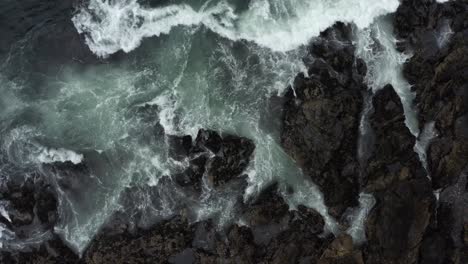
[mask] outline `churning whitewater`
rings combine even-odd
[[[66,65],[57,76],[46,79],[45,85],[50,88],[37,97],[28,93],[28,81],[5,81],[2,89],[4,109],[1,113],[2,129],[1,158],[9,164],[0,170],[3,181],[14,171],[25,171],[30,177],[38,173],[47,177],[57,191],[60,219],[55,229],[78,253],[82,253],[92,238],[111,215],[119,211],[138,226],[148,226],[173,215],[183,207],[191,208],[190,216],[192,221],[215,218],[220,229],[232,222],[244,223],[236,213],[237,199],[249,200],[270,183],[276,181],[291,209],[301,204],[314,209],[324,216],[328,232],[347,232],[358,242],[365,241],[364,220],[375,201],[371,194],[361,193],[359,207],[350,210],[351,227],[347,230],[340,230],[336,221],[328,213],[321,193],[314,183],[304,177],[300,169],[282,148],[279,141],[280,127],[278,113],[274,112],[276,98],[284,92],[298,72],[306,71],[302,60],[307,54],[306,45],[323,30],[340,21],[356,24],[356,56],[365,60],[369,69],[366,79],[371,94],[391,82],[403,102],[407,125],[415,137],[419,135],[419,127],[412,103],[414,97],[402,75],[402,65],[409,56],[398,52],[391,28],[381,16],[395,11],[399,4],[398,0],[380,2],[368,0],[275,0],[231,1],[171,1],[171,5],[158,5],[136,0],[89,0],[80,5],[71,21],[93,53],[104,60],[126,53],[115,63],[90,65],[85,71]],[[189,160],[176,160],[171,157],[169,147],[170,136],[191,135],[194,139],[202,128],[249,138],[255,143],[256,148],[249,166],[244,173],[249,177],[246,192],[239,195],[238,190],[215,190],[204,182],[200,197],[184,192],[169,177],[187,168]],[[65,189],[59,169],[49,165],[69,162],[79,167],[84,164],[90,168],[90,176],[77,173]],[[35,241],[25,241],[0,224],[0,246],[23,246]],[[41,122],[19,122],[20,112],[35,113],[41,116]],[[12,54],[2,67],[11,67],[15,60],[24,60],[26,55],[20,52]],[[366,114],[363,110],[361,136],[368,135]],[[39,239],[48,236],[40,229],[31,232]],[[416,149],[424,159],[425,147],[422,143]],[[0,201],[0,214],[4,215],[7,205]],[[292,195],[286,186],[293,186]],[[375,41],[381,46],[375,51]]]

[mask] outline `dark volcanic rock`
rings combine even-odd
[[[140,230],[133,233],[125,232],[120,234],[109,236],[102,234],[95,238],[85,253],[84,258],[87,263],[148,263],[148,261],[155,261],[161,263],[165,263],[171,257],[177,254],[190,246],[194,231],[190,228],[186,220],[182,218],[176,218],[171,220],[165,221],[159,224],[150,230]]]
[[[332,242],[324,252],[317,263],[320,264],[364,264],[362,253],[361,251],[355,249],[354,247],[352,238],[348,235],[341,235]]]
[[[268,187],[252,202],[247,206],[246,211],[244,216],[247,220],[249,225],[254,226],[263,225],[268,224],[274,222],[279,223],[282,219],[288,213],[289,207],[285,202],[283,198],[279,194],[277,188],[277,184],[273,184]]]
[[[417,154],[413,150],[416,140],[405,124],[405,118],[402,105],[400,99],[394,90],[392,86],[388,85],[374,95],[373,102],[374,113],[370,118],[370,123],[375,135],[376,142],[368,162],[368,166],[364,172],[365,178],[363,182],[366,187],[367,191],[372,192],[383,189],[395,182],[410,178],[421,178],[427,176]]]
[[[366,231],[368,239],[366,258],[366,263],[416,263],[418,259],[419,248],[433,211],[435,199],[433,195],[430,183],[420,162],[417,155],[413,150],[415,139],[406,126],[404,120],[403,107],[398,96],[392,87],[388,85],[376,93],[373,99],[374,112],[370,122],[376,136],[375,146],[366,171],[366,185],[367,191],[373,191],[378,203],[371,212],[366,223]]]
[[[351,43],[351,27],[338,23],[334,27],[323,32],[320,37],[312,43],[310,52],[315,59],[308,65],[310,77],[305,77],[302,73],[297,76],[294,83],[294,89],[290,88],[286,95],[287,100],[285,104],[284,121],[281,139],[285,149],[321,189],[325,196],[326,203],[330,208],[330,212],[336,216],[341,215],[347,207],[356,206],[359,188],[358,179],[358,162],[356,157],[357,149],[359,118],[363,105],[362,92],[366,90],[363,79],[366,73],[365,63],[354,57],[354,48]]]
[[[57,219],[57,201],[55,197],[55,192],[51,186],[38,174],[34,174],[24,178],[19,175],[14,175],[18,180],[7,181],[5,185],[0,188],[0,200],[7,204],[5,209],[12,222],[0,216],[0,222],[4,223],[21,238],[28,238],[30,234],[30,229],[38,228],[44,232],[50,229],[52,229]]]
[[[440,193],[438,202],[437,213],[433,218],[424,238],[421,248],[421,256],[420,263],[425,264],[462,263],[467,263],[463,259],[466,255],[466,229],[466,225],[468,218],[468,179],[465,171],[456,184],[445,189]],[[465,231],[465,238],[463,235]]]
[[[244,217],[251,226],[258,252],[261,257],[259,259],[266,263],[316,263],[326,246],[330,241],[330,237],[321,238],[320,236],[324,229],[324,220],[316,211],[303,206],[299,206],[298,210],[288,211],[288,206],[279,195],[277,191],[276,185],[272,185],[263,192],[258,199],[247,207],[247,212]]]
[[[86,251],[83,260],[87,263],[229,263],[316,263],[333,238],[321,238],[324,226],[324,220],[318,213],[311,209],[301,206],[295,211],[290,211],[282,198],[278,195],[276,186],[272,185],[263,192],[260,197],[246,206],[245,219],[252,223],[252,227],[233,225],[220,232],[211,220],[190,224],[182,217],[176,217],[170,220],[164,221],[148,229],[138,229],[131,231],[127,226],[117,222],[104,228],[94,240]],[[120,232],[108,232],[114,230],[122,228]],[[268,237],[263,240],[257,236]]]
[[[466,219],[466,200],[467,192],[464,173],[468,160],[468,107],[468,76],[468,1],[449,1],[445,3],[438,3],[434,0],[419,1],[413,0],[404,0],[395,15],[395,33],[402,41],[401,49],[413,53],[412,57],[405,66],[404,73],[416,93],[417,106],[421,125],[434,121],[438,136],[432,142],[428,151],[428,170],[432,179],[432,185],[434,189],[441,189],[438,206],[425,235],[421,247],[419,263],[466,263],[466,248],[462,241],[463,223]]]
[[[405,263],[416,263],[418,259],[419,249],[426,228],[429,224],[434,205],[434,199],[428,178],[419,178],[421,179],[407,180],[398,182],[375,194],[377,201],[375,208],[370,213],[366,226],[366,231],[368,239],[368,250],[366,258],[366,263],[392,263],[396,264]]]
[[[22,264],[26,263],[37,264],[75,264],[86,263],[78,257],[70,248],[66,246],[58,236],[54,236],[49,240],[48,240],[36,247],[31,248],[27,251],[5,252],[0,250],[0,263],[11,264]]]
[[[213,184],[215,186],[221,185],[240,175],[247,167],[255,147],[254,143],[250,140],[245,138],[228,135],[222,137],[212,131],[200,130],[195,141],[196,148],[208,150],[215,156],[210,159],[210,162],[207,168],[208,178]]]
[[[423,1],[405,0],[395,15],[395,29],[397,36],[405,40],[407,50],[415,54],[405,66],[405,76],[413,86],[417,96],[417,106],[420,111],[421,126],[428,122],[434,121],[439,135],[433,142],[428,153],[429,171],[432,177],[434,188],[442,188],[455,183],[468,160],[468,134],[466,128],[468,124],[466,117],[468,113],[468,20],[468,1],[451,1],[441,4],[431,0]]]
[[[250,139],[229,135],[219,135],[218,132],[201,129],[193,143],[190,136],[180,137],[170,136],[171,156],[176,159],[181,160],[185,158],[189,159],[189,167],[183,172],[175,176],[177,182],[182,186],[193,186],[196,190],[200,190],[201,178],[206,175],[210,183],[216,187],[223,185],[242,174],[249,164],[250,160],[255,148],[254,144]]]

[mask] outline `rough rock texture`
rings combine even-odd
[[[401,102],[391,86],[385,87],[372,98],[374,111],[369,120],[375,135],[375,143],[365,167],[360,167],[357,156],[359,118],[363,107],[362,93],[367,90],[363,82],[366,71],[365,63],[355,58],[351,38],[351,27],[340,23],[325,31],[310,46],[310,56],[305,61],[310,78],[300,74],[285,96],[284,125],[281,140],[285,149],[322,190],[331,214],[339,218],[347,208],[356,206],[359,191],[371,192],[377,201],[365,224],[368,242],[361,246],[355,245],[348,235],[323,235],[324,219],[315,211],[302,205],[291,211],[274,183],[252,201],[239,201],[241,222],[219,228],[212,219],[191,224],[184,213],[143,229],[117,218],[101,230],[80,259],[53,233],[47,241],[17,252],[0,251],[0,263],[232,263],[407,264],[468,264],[468,182],[467,178],[468,144],[467,74],[468,56],[468,1],[462,0],[440,4],[432,0],[402,0],[400,8],[393,17],[396,35],[400,39],[399,50],[415,53],[404,70],[416,93],[421,125],[435,120],[438,136],[430,146],[428,160],[430,180],[413,150],[415,140],[405,125]],[[189,163],[188,169],[172,176],[177,185],[199,193],[205,177],[216,190],[233,189],[230,184],[242,178],[242,173],[248,165],[255,147],[249,139],[220,134],[202,129],[194,141],[190,136],[169,138],[171,158]],[[0,190],[0,200],[7,201],[8,219],[0,216],[0,222],[21,236],[27,236],[30,225],[39,225],[47,231],[57,222],[57,202],[51,187],[42,181],[22,181]],[[88,168],[64,164],[49,167],[50,172],[60,172],[65,176],[56,184],[79,199],[80,194],[74,192],[80,185],[93,186],[93,181],[78,181],[70,175],[85,173]],[[87,58],[90,52],[77,45],[76,35],[65,35],[74,42],[62,51],[51,45],[42,54],[46,57],[53,52],[64,53],[63,58]],[[56,22],[70,15],[71,1],[63,1],[64,11],[55,15]],[[0,25],[24,26],[24,35],[37,19],[22,24],[15,21]],[[13,39],[24,37],[8,35],[0,41],[0,51]],[[59,43],[61,38],[50,37],[45,43]],[[60,23],[50,23],[51,28],[59,27]],[[149,118],[153,118],[152,109],[147,109]],[[433,195],[434,189],[441,189],[438,195]],[[65,31],[70,30],[70,24],[66,24]],[[128,192],[139,192],[137,187]],[[43,41],[33,36],[33,41]]]
[[[161,223],[154,228],[148,231],[141,231],[134,234],[126,233],[111,236],[101,235],[96,237],[85,254],[84,258],[87,263],[145,263],[149,259],[162,263],[167,260],[175,253],[182,251],[189,246],[193,235],[193,231],[185,220],[181,218],[177,218]]]
[[[433,180],[434,189],[443,188],[455,183],[461,172],[467,164],[468,160],[468,67],[468,1],[451,1],[440,5],[434,1],[424,1],[424,5],[419,1],[403,1],[395,16],[395,30],[398,37],[406,40],[406,50],[411,51],[415,54],[405,66],[405,76],[413,87],[417,96],[417,107],[420,112],[421,126],[428,122],[434,121],[439,135],[431,145],[428,156],[429,169]]]
[[[425,230],[428,225],[433,210],[434,200],[428,179],[420,178],[422,179],[408,180],[401,181],[390,186],[386,190],[375,193],[377,204],[368,218],[366,231],[368,238],[368,250],[366,258],[368,263],[416,263],[418,259],[419,249]]]
[[[428,171],[432,179],[432,186],[435,191],[439,189],[439,198],[436,212],[433,216],[422,243],[419,263],[467,263],[467,244],[463,237],[463,227],[467,220],[468,197],[468,187],[466,183],[466,168],[468,160],[468,81],[468,1],[463,0],[441,3],[431,0],[426,1],[404,0],[395,15],[395,34],[403,41],[400,49],[414,53],[412,57],[405,67],[405,75],[416,93],[421,126],[434,120],[438,136],[434,139],[429,148],[428,155]]]
[[[324,222],[321,216],[313,210],[300,206],[297,211],[291,211],[286,210],[276,211],[266,199],[276,197],[277,207],[288,208],[278,196],[274,185],[264,192],[261,197],[247,207],[247,212],[261,211],[273,216],[273,224],[258,220],[258,214],[246,214],[246,220],[256,224],[253,228],[237,225],[233,225],[221,232],[217,231],[211,221],[207,221],[189,224],[184,217],[179,217],[159,223],[148,230],[135,230],[131,232],[124,228],[118,233],[109,232],[105,229],[95,238],[85,253],[82,262],[87,263],[155,263],[211,263],[316,263],[321,256],[327,244],[331,242],[331,238],[320,238],[319,234],[323,232]],[[281,227],[275,224],[279,222],[285,223]],[[110,227],[115,232],[116,228]]]
[[[392,86],[388,85],[378,92],[372,100],[374,112],[369,121],[374,132],[376,141],[372,152],[368,161],[368,165],[364,173],[365,177],[363,182],[368,192],[383,190],[394,183],[401,180],[426,177],[426,174],[418,156],[413,150],[416,140],[405,124],[405,118],[401,101]]]
[[[19,228],[34,224],[39,224],[44,226],[44,228],[51,228],[55,223],[57,218],[56,209],[57,203],[54,192],[51,186],[46,183],[40,176],[34,175],[24,179],[24,181],[8,181],[5,185],[0,187],[0,201],[7,202],[5,209],[11,221],[11,222],[0,215],[0,221],[10,226]]]
[[[364,262],[362,252],[354,249],[353,243],[353,239],[348,235],[341,235],[332,242],[324,252],[317,263],[320,264],[339,264],[343,263],[352,264],[363,264]]]
[[[27,251],[23,251],[11,252],[0,251],[0,263],[11,264],[17,263],[18,264],[28,263],[35,264],[77,264],[84,263],[68,246],[64,244],[60,238],[54,235],[50,240],[46,241],[38,246]]]
[[[359,185],[357,177],[359,166],[356,156],[357,149],[359,118],[363,106],[362,92],[366,90],[363,80],[366,70],[364,63],[354,57],[354,48],[351,44],[351,27],[340,23],[322,33],[319,38],[312,43],[310,52],[315,59],[309,63],[309,77],[299,74],[294,83],[294,89],[290,88],[286,95],[287,100],[285,105],[284,122],[281,139],[285,149],[321,189],[325,196],[325,200],[333,215],[340,216],[344,211],[348,207],[357,205]]]
[[[276,185],[272,185],[263,192],[258,199],[246,205],[244,217],[246,222],[251,223],[252,227],[233,225],[220,233],[210,220],[191,224],[183,217],[178,217],[160,223],[148,230],[135,230],[131,232],[125,229],[118,233],[111,235],[105,228],[93,241],[85,253],[84,262],[89,263],[148,263],[148,261],[158,261],[158,263],[297,263],[316,263],[331,238],[320,238],[319,235],[323,232],[324,224],[323,218],[316,212],[303,206],[299,206],[298,210],[290,211],[282,198],[278,195]]]
[[[425,235],[421,250],[421,259],[420,263],[466,263],[466,248],[468,244],[464,236],[464,227],[468,221],[468,190],[466,169],[456,184],[446,188],[440,193],[438,201],[437,214],[431,219],[431,223]]]
[[[403,107],[397,94],[391,86],[387,86],[378,91],[373,99],[374,113],[370,120],[371,125],[374,130],[376,137],[375,147],[367,169],[367,190],[374,193],[377,203],[368,217],[366,225],[366,232],[368,240],[365,258],[367,263],[416,263],[418,259],[419,249],[425,230],[428,225],[434,208],[435,202],[430,183],[419,160],[417,155],[413,150],[415,140],[404,122]]]
[[[193,143],[190,136],[178,137],[174,136],[170,137],[171,145],[171,156],[178,160],[189,159],[189,167],[183,172],[176,176],[176,181],[182,186],[194,186],[198,191],[200,188],[201,180],[205,173],[209,181],[213,186],[217,187],[225,184],[234,178],[240,176],[247,167],[255,148],[254,144],[250,139],[228,135],[221,136],[217,132],[201,129]]]

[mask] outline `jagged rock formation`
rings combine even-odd
[[[413,150],[416,140],[405,124],[405,118],[401,101],[391,85],[389,85],[378,91],[372,101],[374,112],[369,121],[372,128],[375,134],[375,140],[374,144],[367,167],[364,172],[364,184],[367,192],[372,192],[385,190],[394,183],[406,179],[425,178],[426,174],[417,154]]]
[[[202,176],[206,173],[209,181],[213,186],[217,187],[226,183],[232,179],[241,175],[248,165],[256,145],[251,140],[230,135],[221,136],[214,131],[204,130],[200,130],[193,144],[190,136],[178,137],[171,136],[172,153],[170,154],[175,158],[181,160],[188,158],[190,165],[183,173],[176,175],[176,181],[183,186],[194,186],[199,190]]]
[[[426,1],[421,5],[420,1],[404,1],[395,15],[395,29],[397,36],[405,40],[405,50],[415,53],[405,68],[405,76],[413,87],[417,97],[417,107],[420,112],[421,125],[434,120],[439,136],[431,145],[428,156],[429,168],[435,189],[444,188],[456,182],[460,174],[467,164],[468,150],[467,132],[468,92],[467,80],[468,76],[468,26],[466,22],[468,15],[468,3],[464,1],[451,1],[440,5],[434,1]]]
[[[391,86],[387,86],[378,91],[373,99],[374,113],[370,121],[375,133],[376,143],[366,172],[367,178],[367,190],[374,193],[377,203],[369,215],[366,225],[366,231],[368,239],[366,257],[366,263],[417,263],[419,248],[425,231],[435,207],[435,199],[432,193],[430,182],[426,175],[417,155],[413,150],[415,139],[405,125],[404,120],[403,107],[397,94]]]
[[[285,149],[321,189],[325,196],[326,205],[330,207],[330,212],[336,216],[340,216],[346,208],[356,206],[359,189],[359,182],[356,176],[359,172],[359,165],[356,155],[359,130],[359,119],[363,105],[362,92],[367,89],[363,82],[366,71],[364,62],[354,57],[354,48],[351,42],[352,37],[351,26],[338,23],[333,27],[323,32],[318,39],[314,40],[310,48],[310,53],[315,58],[309,65],[309,78],[301,74],[295,79],[294,88],[287,91],[284,118],[284,126],[282,132],[282,144]]]
[[[257,263],[261,262],[272,263],[298,262],[302,260],[309,261],[304,263],[316,263],[330,238],[319,238],[319,234],[323,233],[324,222],[321,216],[313,210],[301,206],[297,211],[288,211],[288,207],[282,198],[278,196],[276,185],[272,185],[257,199],[246,205],[245,209],[244,218],[252,227],[233,225],[220,233],[210,221],[189,224],[183,216],[162,222],[149,230],[123,231],[117,234],[111,235],[105,230],[94,239],[84,255],[85,263],[119,263],[125,261],[129,263],[144,263],[149,259],[158,261],[162,263]]]
[[[421,125],[433,121],[438,135],[433,141],[429,148],[428,155],[428,172],[432,179],[432,185],[434,190],[440,189],[437,212],[432,219],[423,241],[420,259],[420,263],[467,263],[468,244],[463,239],[463,228],[468,220],[466,216],[468,205],[468,187],[466,183],[466,168],[468,160],[468,121],[467,117],[468,89],[467,81],[468,73],[468,2],[463,0],[459,1],[450,1],[442,4],[434,1],[422,1],[405,0],[395,14],[395,31],[397,36],[404,41],[401,49],[415,54],[405,66],[405,76],[413,86],[416,93]]]
[[[468,1],[451,1],[443,4],[430,0],[402,0],[400,8],[393,16],[396,35],[400,41],[399,49],[415,54],[405,67],[405,75],[414,88],[421,127],[434,120],[438,135],[429,148],[427,173],[413,149],[416,140],[405,125],[402,103],[390,85],[382,88],[373,98],[373,112],[369,120],[375,135],[375,142],[365,166],[359,163],[357,156],[358,128],[363,105],[363,95],[367,90],[364,80],[366,65],[355,57],[352,42],[352,26],[339,23],[323,32],[310,46],[311,60],[306,60],[309,77],[299,74],[285,96],[284,124],[281,139],[284,147],[312,180],[320,186],[331,214],[339,220],[347,208],[357,206],[359,192],[373,193],[377,201],[365,224],[368,241],[362,245],[355,245],[349,235],[323,235],[325,219],[313,210],[302,205],[292,211],[278,191],[277,185],[273,184],[251,201],[239,201],[239,216],[246,225],[232,224],[220,230],[212,220],[191,223],[183,208],[180,214],[149,227],[133,227],[115,217],[100,231],[80,258],[51,231],[58,219],[56,195],[51,185],[41,178],[1,187],[0,199],[10,201],[7,212],[10,219],[0,215],[0,221],[18,234],[27,236],[28,226],[38,224],[50,232],[50,239],[21,251],[0,251],[0,263],[242,263],[397,264],[459,264],[468,263],[468,109],[468,69]],[[215,190],[229,189],[232,182],[245,180],[244,173],[256,147],[251,140],[230,135],[221,135],[211,130],[201,130],[196,138],[169,136],[170,156],[177,161],[188,161],[187,169],[171,177],[178,186],[197,195],[202,191],[203,176]],[[64,175],[56,184],[72,194],[79,184],[92,186],[93,182],[77,181],[72,175],[87,175],[93,164],[74,165],[66,163],[43,166],[46,170]],[[76,48],[77,56],[85,58],[90,54],[80,46]],[[73,37],[74,43],[65,53],[75,52],[73,48],[79,41]],[[139,189],[128,189],[129,194]],[[94,152],[94,160],[100,157]]]

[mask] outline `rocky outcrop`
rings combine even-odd
[[[310,52],[314,58],[309,64],[309,78],[300,73],[295,80],[294,85],[287,93],[284,114],[284,121],[281,139],[286,152],[291,155],[309,177],[318,185],[325,196],[326,205],[330,207],[330,213],[335,216],[340,216],[346,208],[357,205],[359,186],[358,178],[359,166],[356,156],[359,130],[359,118],[363,105],[362,92],[366,90],[363,80],[366,73],[365,64],[354,56],[354,48],[351,42],[351,26],[339,23],[325,31],[311,45]]]
[[[466,249],[468,244],[464,237],[464,227],[468,219],[468,181],[466,169],[456,184],[446,188],[438,196],[438,204],[434,215],[428,228],[421,246],[421,256],[420,263],[428,264],[457,263],[466,263]]]
[[[0,251],[0,263],[266,263],[373,264],[422,264],[468,263],[468,203],[466,170],[468,157],[467,38],[467,1],[453,1],[441,4],[431,0],[402,0],[401,5],[394,17],[396,34],[401,41],[399,50],[414,52],[404,71],[416,94],[421,126],[434,120],[439,133],[429,149],[428,170],[431,181],[413,149],[416,140],[405,125],[401,100],[390,85],[385,87],[373,97],[373,111],[368,120],[376,138],[364,165],[359,163],[357,155],[358,129],[363,103],[362,93],[368,91],[363,81],[367,66],[355,57],[352,42],[352,26],[339,23],[322,33],[310,46],[310,57],[305,60],[309,75],[299,74],[286,94],[281,143],[309,177],[320,186],[331,214],[339,220],[347,208],[358,206],[358,194],[363,191],[374,194],[377,203],[369,214],[365,227],[368,241],[362,245],[355,244],[349,235],[343,234],[336,236],[324,234],[325,220],[314,210],[301,205],[291,210],[274,183],[253,200],[238,200],[240,222],[221,227],[212,219],[191,223],[185,207],[174,217],[143,228],[129,222],[126,214],[120,220],[117,215],[95,237],[80,259],[51,231],[57,220],[57,202],[52,187],[41,181],[28,181],[0,190],[0,200],[8,201],[7,208],[8,217],[0,216],[0,222],[20,236],[27,237],[30,226],[38,225],[50,235],[47,239],[16,252]],[[231,183],[245,180],[244,173],[256,148],[252,140],[201,129],[196,138],[169,136],[170,158],[187,165],[183,170],[161,181],[199,195],[206,183],[216,191],[233,189]],[[89,165],[64,163],[43,167],[51,173],[59,173],[63,176],[55,184],[76,199],[81,199],[80,189],[96,185],[87,177],[72,177],[89,174]],[[75,56],[86,58],[86,52],[73,44],[61,51],[54,44],[43,51],[44,56],[57,52],[60,64]],[[41,43],[60,43],[60,38],[41,39],[32,37]],[[148,109],[148,118],[153,118],[154,109]],[[433,193],[434,189],[442,189],[437,197]],[[64,1],[66,11],[71,1]],[[138,192],[138,187],[126,192]],[[97,153],[91,160],[99,160]]]
[[[367,263],[417,263],[420,245],[434,210],[435,202],[430,183],[420,162],[417,155],[413,150],[415,139],[406,126],[402,103],[392,86],[388,85],[376,93],[373,99],[374,112],[370,120],[371,126],[374,130],[376,142],[365,173],[366,177],[366,190],[373,193],[377,201],[375,206],[368,217],[366,225],[367,242],[365,258]]]
[[[407,179],[424,178],[426,174],[417,154],[413,150],[416,140],[405,124],[405,118],[402,104],[399,97],[391,85],[387,85],[382,90],[378,91],[372,101],[374,112],[369,121],[375,135],[375,143],[369,159],[368,164],[363,173],[363,183],[367,192],[372,192],[384,190],[393,183]]]
[[[465,172],[468,160],[468,87],[467,83],[468,69],[468,1],[449,1],[442,4],[432,0],[422,1],[404,0],[395,15],[395,33],[402,41],[401,49],[413,53],[412,57],[405,66],[405,75],[416,93],[421,126],[434,121],[438,136],[432,141],[427,154],[428,160],[428,172],[431,176],[433,189],[438,191],[438,204],[422,242],[419,263],[466,263],[466,242],[462,242],[463,224],[466,220],[466,212],[468,204],[466,198],[468,191],[465,181]]]
[[[430,185],[427,179],[421,178],[422,179],[405,180],[395,183],[382,191],[375,193],[377,204],[369,216],[366,226],[366,231],[368,238],[368,243],[366,258],[366,263],[416,263],[419,256],[419,248],[433,211],[434,207],[434,199]]]
[[[311,209],[301,206],[297,210],[289,211],[286,203],[278,194],[276,185],[271,185],[258,198],[246,205],[243,219],[251,226],[232,225],[223,231],[218,229],[210,220],[191,224],[183,216],[162,222],[145,231],[139,229],[131,231],[124,228],[121,232],[114,234],[105,229],[94,239],[84,255],[84,262],[89,263],[145,263],[149,260],[164,263],[297,263],[316,263],[332,238],[321,238],[324,228],[324,220],[318,213]],[[116,227],[109,227],[115,231]]]
[[[217,187],[225,184],[234,178],[239,177],[249,164],[252,155],[255,149],[254,143],[250,139],[228,135],[220,135],[214,131],[206,130],[201,129],[193,143],[190,136],[178,137],[170,136],[171,156],[178,160],[189,159],[189,166],[185,171],[175,176],[177,182],[182,186],[193,186],[196,190],[200,190],[201,179],[205,174],[210,184]]]
[[[183,251],[185,248],[189,247],[194,232],[185,219],[181,218],[176,218],[161,223],[150,230],[146,230],[138,231],[132,234],[126,231],[124,233],[111,236],[108,236],[104,233],[95,238],[86,252],[84,256],[85,263],[145,263],[149,259],[162,263],[168,260],[171,256]]]
[[[51,228],[56,223],[57,217],[56,209],[57,203],[53,188],[49,185],[38,175],[34,175],[27,177],[22,181],[23,177],[19,175],[14,175],[15,177],[22,178],[9,181],[1,187],[0,196],[0,201],[6,202],[4,207],[9,219],[5,219],[5,216],[0,216],[1,222],[14,228],[19,228],[35,224],[38,225],[43,225],[44,229]]]
[[[79,259],[69,247],[63,243],[61,239],[53,233],[53,228],[58,219],[56,194],[53,188],[40,175],[35,174],[27,176],[16,175],[0,186],[0,199],[3,203],[2,206],[5,211],[6,215],[0,215],[0,236],[4,235],[2,226],[15,233],[9,242],[5,243],[4,247],[0,247],[0,263],[35,263],[39,264],[64,263],[80,263]]]
[[[335,239],[328,247],[324,252],[317,263],[320,264],[339,264],[343,263],[350,264],[364,264],[363,256],[361,250],[356,250],[353,244],[353,239],[348,235],[341,235]]]
[[[405,67],[405,76],[413,87],[417,96],[417,107],[420,112],[420,120],[422,125],[434,120],[439,136],[433,141],[428,154],[429,171],[432,177],[434,188],[439,189],[455,183],[461,172],[467,164],[468,159],[468,88],[467,84],[468,72],[468,24],[466,23],[468,15],[468,3],[464,1],[452,1],[441,4],[434,1],[418,1],[406,0],[400,7],[395,16],[395,30],[398,37],[406,41],[402,48],[414,54]]]
[[[27,263],[38,264],[61,264],[65,263],[70,264],[76,264],[85,263],[65,244],[64,244],[60,238],[54,235],[53,237],[34,247],[26,251],[0,251],[0,263],[17,264]]]

